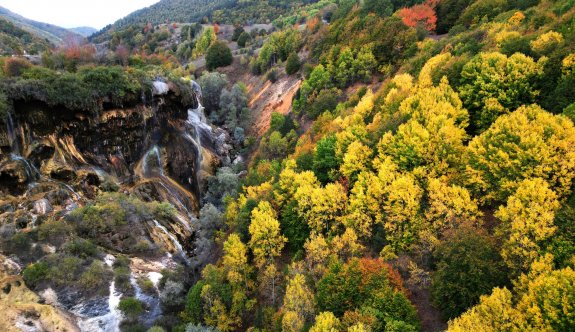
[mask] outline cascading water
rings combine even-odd
[[[135,298],[146,304],[147,309],[146,312],[140,317],[146,326],[151,326],[160,315],[161,315],[162,311],[161,311],[159,298],[145,293],[143,292],[136,279],[134,273],[131,273],[130,278],[130,282],[135,292]]]
[[[108,312],[104,315],[88,318],[80,316],[78,320],[78,325],[81,331],[86,332],[116,332],[120,331],[120,323],[123,318],[122,314],[118,308],[122,294],[116,291],[115,286],[115,281],[112,280],[109,287],[109,294],[107,303],[108,305]],[[115,260],[115,257],[111,255],[107,255],[104,260],[109,267],[112,267]]]
[[[36,167],[26,159],[18,154],[12,152],[11,156],[11,160],[19,162],[24,166],[28,180],[28,182],[33,182],[37,180],[41,177],[40,173]]]
[[[154,175],[153,173],[155,170],[158,174],[155,175],[163,176],[164,174],[162,165],[160,152],[158,146],[156,145],[146,152],[142,161],[142,172],[144,176],[148,177]],[[150,159],[152,159],[156,165],[151,166]],[[154,169],[153,166],[157,166]]]
[[[8,112],[7,115],[7,132],[10,145],[12,153],[19,154],[19,145],[16,134],[14,122],[12,116],[10,112]]]
[[[155,227],[161,230],[172,242],[177,251],[179,256],[188,264],[190,263],[188,258],[184,251],[183,247],[175,236],[169,232],[168,231],[167,229],[156,220],[154,218],[153,222]]]
[[[204,108],[201,103],[201,95],[202,97],[201,87],[194,81],[190,82],[196,95],[197,107],[193,109],[188,109],[188,118],[186,122],[192,129],[184,134],[184,137],[193,144],[196,149],[197,153],[196,166],[198,170],[195,175],[199,175],[201,168],[202,170],[203,155],[202,136],[212,136],[213,132],[212,127],[206,123],[206,118],[204,112]],[[199,178],[196,179],[199,185]]]

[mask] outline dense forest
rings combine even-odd
[[[163,314],[151,323],[143,318],[151,309],[131,292],[130,259],[160,255],[163,251],[141,236],[143,224],[150,221],[164,225],[177,221],[181,200],[153,199],[153,191],[137,184],[136,171],[156,162],[162,180],[177,161],[162,162],[166,152],[150,149],[124,181],[103,180],[87,200],[68,213],[54,214],[31,231],[4,235],[3,253],[29,252],[22,275],[30,290],[84,288],[84,295],[94,294],[111,279],[129,296],[118,302],[124,317],[122,331],[465,331],[575,331],[575,203],[575,2],[571,0],[470,0],[196,1],[166,0],[129,16],[91,38],[110,47],[103,53],[90,43],[66,45],[43,53],[41,66],[16,58],[1,58],[0,115],[7,117],[28,101],[42,104],[51,114],[37,123],[58,117],[106,119],[105,111],[128,108],[143,102],[158,107],[169,100],[155,101],[159,78],[186,107],[205,108],[207,127],[217,127],[239,158],[225,161],[196,188],[198,192],[191,259],[176,268],[165,268],[158,285],[140,285],[144,292],[157,293]],[[287,85],[292,79],[298,83],[292,99],[279,95],[290,111],[271,112],[262,133],[252,129],[263,112],[254,106],[266,87]],[[0,42],[16,50],[1,33],[6,31],[27,45],[35,39],[0,20]],[[30,242],[51,244],[59,250],[40,255]],[[176,123],[145,113],[153,126]],[[114,264],[106,267],[101,258],[108,252],[118,253]],[[228,41],[217,23],[235,25]],[[274,23],[271,30],[248,29],[252,23]],[[175,145],[164,131],[156,144]],[[63,147],[59,154],[76,156],[77,150]],[[113,233],[126,237],[120,250]],[[201,87],[201,105],[195,105],[198,91],[194,84]]]

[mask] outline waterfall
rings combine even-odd
[[[196,180],[199,186],[199,180],[198,175],[202,167],[203,157],[202,134],[212,135],[212,127],[206,123],[206,118],[204,112],[204,108],[201,103],[201,87],[194,81],[192,81],[192,88],[196,94],[197,107],[193,109],[188,109],[188,115],[187,124],[191,126],[192,130],[189,132],[184,133],[184,137],[194,145],[197,151],[196,167],[197,169],[196,176]]]
[[[80,200],[81,196],[69,185],[65,183],[48,178],[44,178],[38,169],[29,161],[20,154],[20,150],[18,140],[15,132],[15,128],[12,116],[8,112],[7,119],[7,131],[11,146],[11,152],[10,156],[11,160],[19,162],[23,165],[26,173],[28,183],[33,185],[36,181],[41,180],[52,182],[64,187],[72,194],[76,201]]]
[[[154,160],[157,164],[158,171],[160,176],[164,175],[161,159],[161,157],[159,149],[157,145],[154,145],[151,149],[146,152],[142,161],[142,172],[144,176],[150,176],[152,169],[150,169],[149,161],[150,157],[156,159]]]
[[[41,177],[40,173],[36,167],[26,159],[18,154],[12,153],[10,158],[14,161],[18,161],[18,162],[22,163],[25,169],[27,177],[29,181],[29,182],[33,182]]]
[[[106,314],[99,316],[86,318],[81,316],[78,319],[78,326],[82,332],[120,332],[120,323],[124,317],[118,308],[118,307],[122,294],[116,291],[115,286],[115,281],[112,280],[109,287],[109,294],[107,302],[108,306],[108,311]],[[115,260],[114,256],[108,254],[104,259],[105,264],[110,267],[112,267]]]
[[[156,228],[158,228],[170,239],[177,250],[179,255],[183,258],[185,262],[189,265],[189,260],[184,251],[183,247],[175,236],[169,232],[168,231],[167,229],[156,220],[154,218],[153,222]]]
[[[154,81],[152,84],[152,95],[163,95],[169,92],[169,86],[165,82],[159,81]]]
[[[14,154],[19,154],[19,145],[16,133],[14,122],[12,116],[10,112],[8,112],[7,115],[7,132],[11,150]]]
[[[152,326],[156,319],[161,315],[161,311],[159,298],[145,293],[142,291],[133,273],[131,273],[130,278],[130,282],[135,292],[135,298],[146,304],[147,310],[144,314],[142,314],[141,318],[146,326]],[[154,288],[157,285],[154,283]],[[149,279],[153,282],[154,282],[152,279]]]

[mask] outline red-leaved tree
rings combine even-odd
[[[401,17],[404,24],[410,27],[415,27],[419,24],[423,24],[426,30],[430,31],[434,31],[436,27],[437,19],[435,8],[437,4],[438,0],[429,0],[425,2],[425,3],[413,6],[409,8],[403,8],[399,10],[398,15]]]

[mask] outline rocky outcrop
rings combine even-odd
[[[2,319],[0,319],[0,331],[8,331],[80,331],[71,317],[55,307],[47,304],[43,304],[41,298],[26,287],[21,277],[17,275],[20,271],[17,265],[5,256],[0,255],[0,311],[2,314]]]

